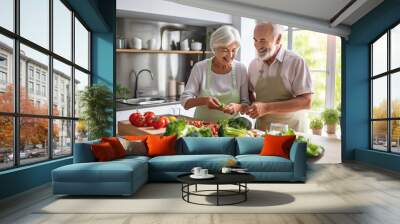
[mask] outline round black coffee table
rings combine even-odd
[[[217,206],[238,204],[247,201],[247,193],[249,190],[246,184],[255,180],[255,178],[253,175],[246,173],[231,173],[225,174],[219,173],[213,174],[215,177],[211,179],[194,179],[190,177],[191,173],[187,174],[178,175],[177,180],[182,183],[182,199],[189,203],[203,205],[217,205]],[[207,204],[197,203],[190,200],[190,196],[216,197],[216,204]],[[239,200],[229,203],[221,203],[221,197],[231,197],[234,196],[241,196]],[[216,190],[198,190],[196,185],[216,185]],[[220,185],[234,185],[238,186],[237,190],[228,190],[220,189]],[[192,185],[196,186],[194,191],[190,191],[190,186],[194,186]],[[215,194],[206,194],[204,193],[215,192]]]

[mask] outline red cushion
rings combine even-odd
[[[278,156],[283,157],[289,159],[290,151],[290,149],[292,145],[296,138],[296,136],[295,135],[291,136],[279,136],[269,135],[267,134],[264,139],[264,144],[262,149],[260,153],[260,155],[265,156]]]
[[[103,137],[101,140],[101,142],[106,142],[110,143],[110,144],[114,150],[117,157],[118,158],[125,157],[126,155],[126,151],[123,146],[120,142],[118,138],[116,137]]]
[[[123,136],[124,139],[133,141],[138,140],[146,141],[146,140],[148,136],[149,135],[137,135],[139,136],[134,135],[131,135],[127,136]]]
[[[93,144],[91,145],[91,149],[96,159],[96,160],[101,162],[104,161],[108,161],[116,159],[117,157],[113,148],[111,144],[107,142],[103,142],[98,144]]]
[[[146,140],[148,149],[148,156],[155,157],[153,156],[170,155],[175,155],[176,153],[176,136],[167,136],[149,135]]]

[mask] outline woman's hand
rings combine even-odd
[[[241,109],[242,105],[240,104],[234,103],[230,103],[228,104],[223,108],[223,112],[225,113],[232,114],[230,115],[237,114],[240,110],[241,112]]]
[[[207,106],[210,109],[220,109],[220,106],[221,104],[217,98],[213,97],[204,97],[204,102],[203,104]]]

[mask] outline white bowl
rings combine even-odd
[[[191,45],[191,50],[195,51],[199,51],[202,50],[202,43],[200,42],[192,42]]]

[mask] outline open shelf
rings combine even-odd
[[[151,50],[133,49],[116,49],[116,52],[119,53],[154,53],[173,54],[209,54],[213,52],[211,51],[191,51],[173,50]]]

